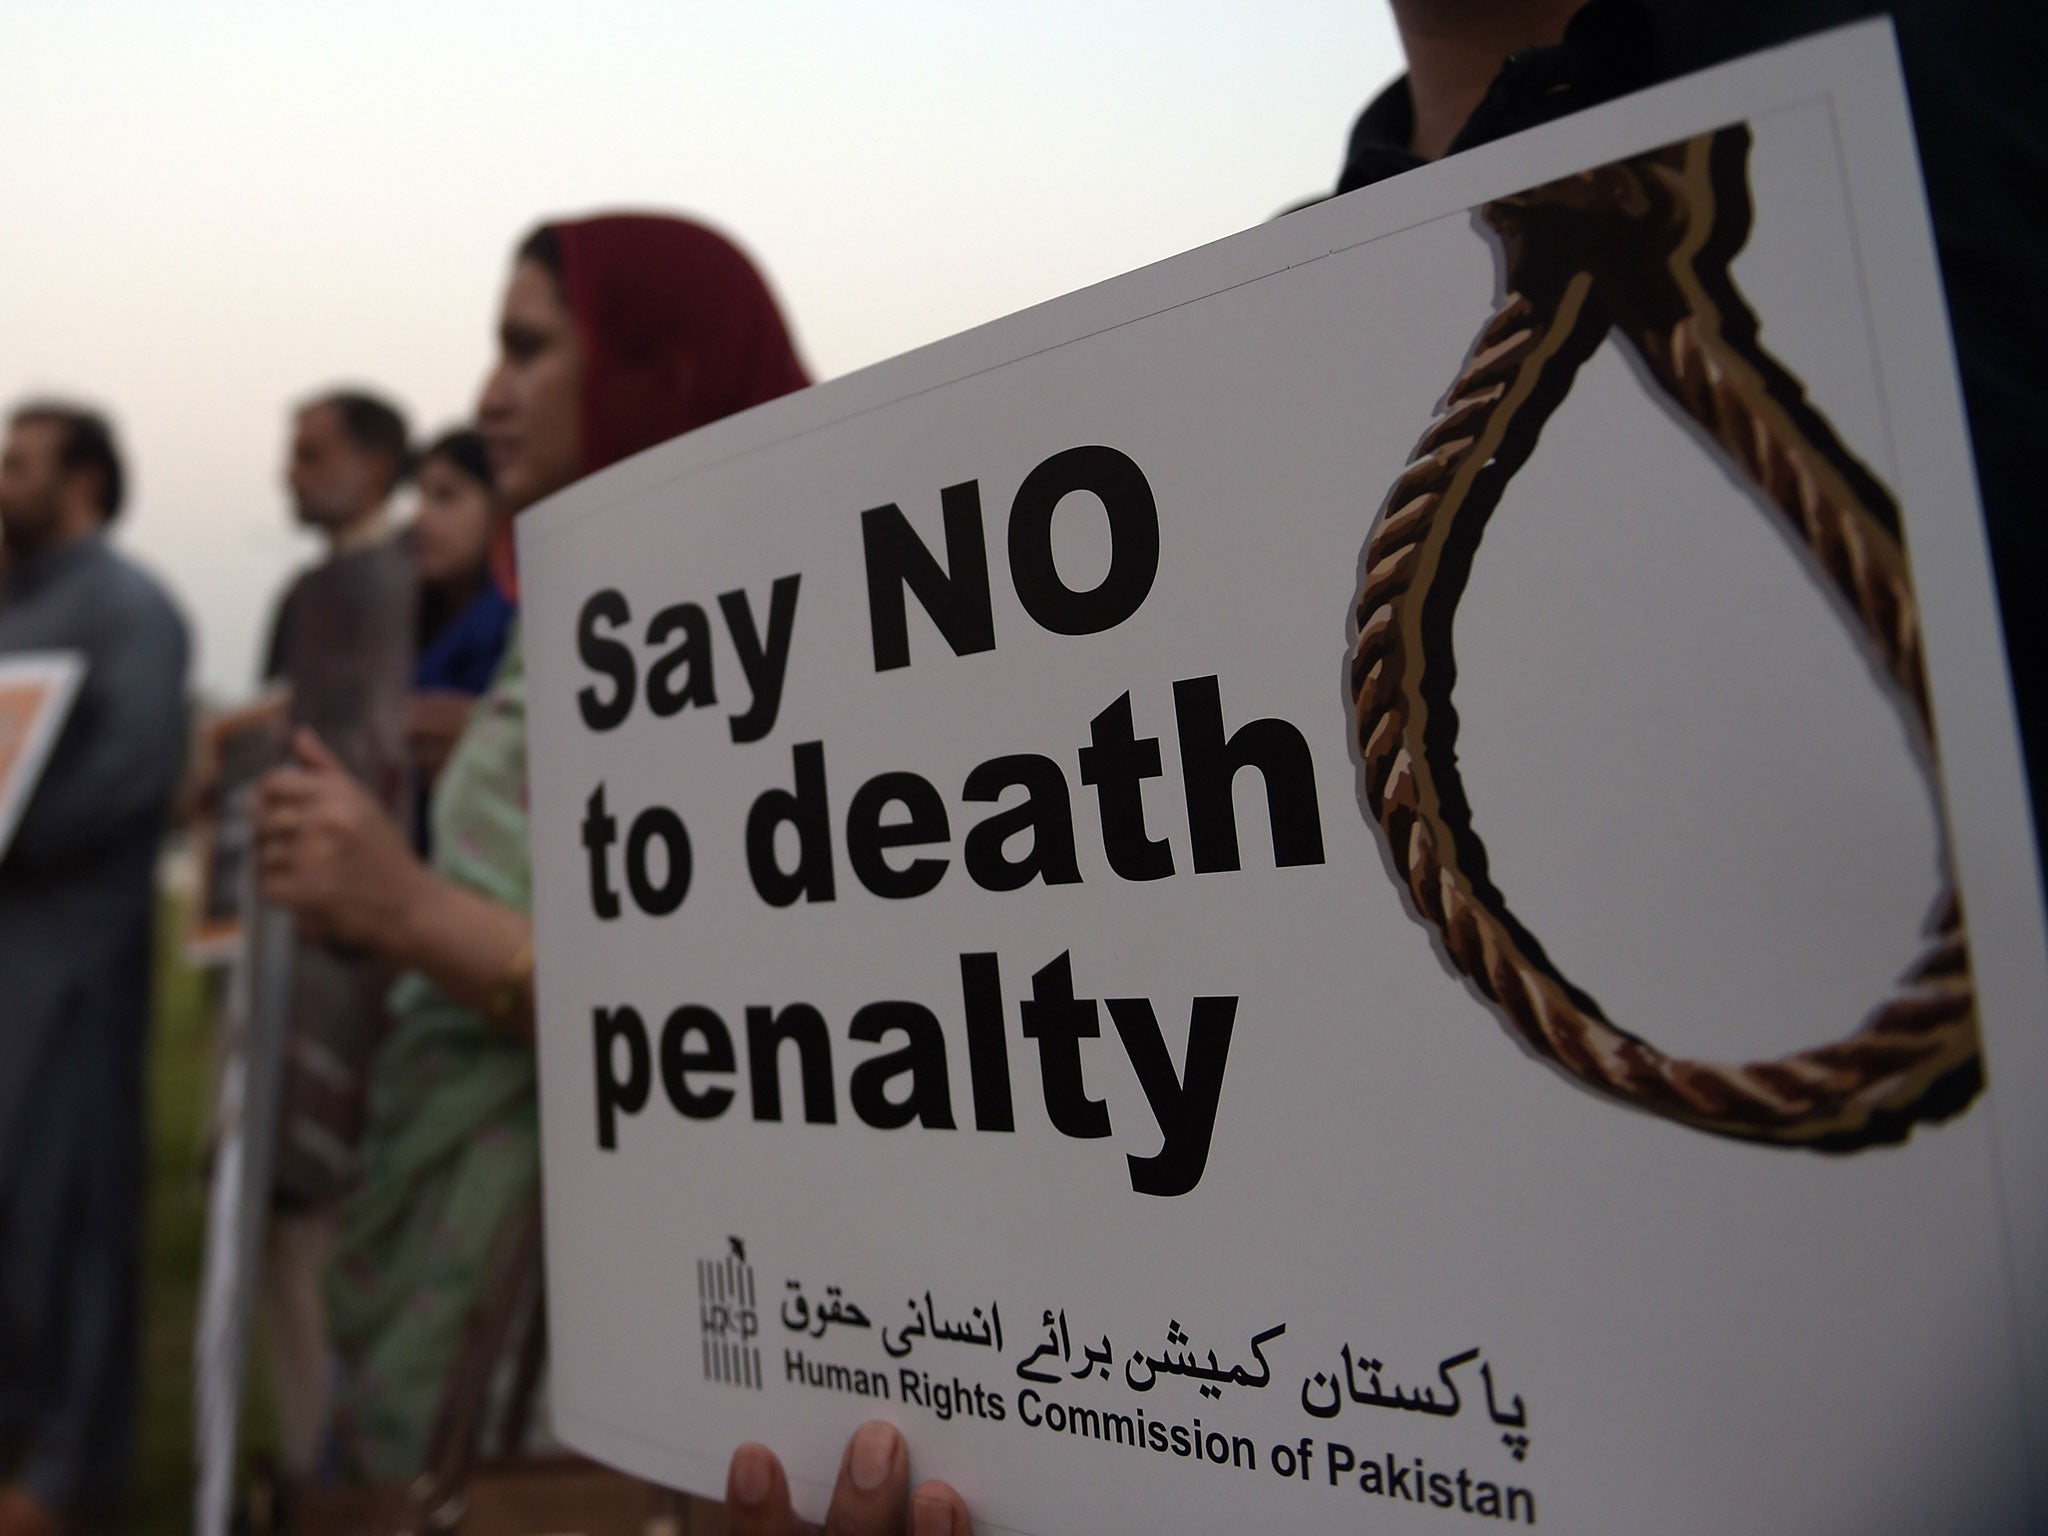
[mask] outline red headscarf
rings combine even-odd
[[[618,214],[550,224],[561,252],[561,285],[582,346],[581,432],[585,474],[698,427],[808,385],[778,307],[753,263],[725,238],[696,223],[669,216]],[[501,556],[499,582],[516,601],[516,575]],[[511,549],[508,529],[502,553]]]

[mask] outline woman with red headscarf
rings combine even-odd
[[[292,909],[305,929],[386,956],[405,972],[391,995],[394,1026],[375,1063],[359,1186],[345,1207],[329,1288],[332,1330],[343,1367],[337,1422],[344,1454],[357,1474],[385,1480],[417,1474],[464,1328],[493,1274],[493,1252],[532,1205],[538,1170],[532,1019],[523,668],[517,634],[435,789],[431,867],[310,733],[295,742],[296,762],[263,781],[258,825],[265,896]],[[749,260],[716,233],[671,217],[617,216],[546,225],[521,247],[503,303],[499,358],[483,390],[478,413],[502,507],[495,554],[501,586],[516,599],[509,517],[586,474],[680,433],[802,387],[807,381],[775,303]]]
[[[404,835],[310,734],[295,741],[296,762],[263,781],[258,832],[264,896],[291,908],[306,929],[383,954],[406,969],[392,996],[394,1027],[375,1065],[361,1185],[346,1207],[328,1296],[343,1373],[337,1412],[342,1449],[355,1474],[393,1480],[419,1473],[465,1327],[491,1278],[493,1252],[531,1206],[538,1177],[522,655],[516,631],[497,676],[443,770],[434,794],[434,864],[420,864]],[[677,218],[618,216],[546,225],[520,247],[501,311],[498,357],[478,409],[501,505],[494,560],[502,589],[517,601],[509,517],[588,473],[683,432],[805,386],[806,378],[773,300],[750,262],[719,235]],[[863,1425],[844,1454],[825,1530],[850,1536],[970,1536],[965,1503],[941,1482],[909,1489],[907,1448],[891,1425]],[[767,1447],[748,1443],[736,1452],[727,1485],[732,1536],[799,1536],[785,1474]]]

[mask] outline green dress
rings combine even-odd
[[[420,1472],[445,1383],[501,1230],[528,1202],[539,1178],[536,1082],[532,1044],[449,997],[423,976],[407,973],[390,993],[393,1027],[373,1066],[360,1184],[341,1209],[338,1248],[327,1282],[331,1329],[343,1366],[337,1409],[338,1436],[353,1475],[374,1480],[408,1479]],[[440,876],[523,913],[529,908],[530,852],[525,743],[525,694],[520,642],[515,629],[498,672],[447,764],[433,800],[433,865]]]

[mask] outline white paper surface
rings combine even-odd
[[[1583,1532],[2033,1529],[2044,1449],[2045,1140],[2048,975],[2033,855],[1969,456],[1891,37],[1880,23],[1766,54],[1430,167],[717,425],[589,479],[523,518],[553,1414],[563,1440],[651,1478],[717,1496],[736,1443],[775,1444],[806,1514],[820,1515],[847,1433],[877,1414],[904,1428],[916,1476],[954,1481],[987,1531],[1435,1531],[1487,1520]],[[1485,528],[1455,620],[1457,760],[1495,881],[1558,966],[1623,1027],[1676,1054],[1734,1063],[1847,1036],[1913,960],[1946,849],[1961,877],[1988,1082],[1961,1111],[1894,1144],[1835,1154],[1726,1139],[1603,1098],[1523,1046],[1417,920],[1362,803],[1346,678],[1362,552],[1377,511],[1497,302],[1495,252],[1469,211],[1492,198],[1738,121],[1749,124],[1754,229],[1731,269],[1771,352],[1902,507],[1943,757],[1938,794],[1842,612],[1747,488],[1608,340],[1582,370]],[[1136,611],[1102,633],[1052,633],[1028,611],[1011,574],[1012,500],[1036,467],[1093,444],[1138,465],[1157,508],[1158,570]],[[1278,720],[1307,743],[1321,862],[1280,864],[1258,771],[1234,779],[1239,867],[1195,872],[1176,686],[1213,679],[1225,729]],[[943,564],[942,492],[977,485],[994,646],[958,655],[910,596],[906,666],[877,670],[861,514],[891,504]],[[1234,999],[1212,1133],[1193,1188],[1168,1197],[1135,1188],[1164,1135],[1125,1031],[1147,999],[1179,1088],[1199,999]],[[974,827],[1020,801],[962,795],[978,764],[1029,754],[1065,785],[1077,880],[997,890],[974,878]],[[813,742],[829,808],[832,898],[771,905],[750,870],[746,829],[764,792],[792,789]],[[864,786],[891,772],[929,781],[948,830],[864,882],[848,839]],[[782,1047],[777,1119],[751,1069],[749,1009],[814,1008],[828,1039],[831,1123],[806,1122],[796,1044]],[[1127,695],[1132,731],[1160,754],[1137,793],[1172,874],[1132,880],[1132,826],[1103,812],[1101,719]],[[1100,1033],[1073,1046],[1090,1111],[1046,1078],[1060,1053],[1021,1006],[1063,957]],[[890,1129],[860,1070],[920,1030],[913,1004],[936,1020],[917,1121]],[[1099,502],[1060,501],[1050,548],[1066,588],[1095,588],[1117,555]],[[797,577],[785,682],[766,734],[741,645],[768,634],[773,584]],[[582,630],[631,654],[635,689],[622,724],[594,730],[616,688],[578,649]],[[928,895],[875,895],[918,857],[949,861]],[[703,650],[663,674],[670,714],[650,704],[651,672],[701,620]],[[585,826],[599,786],[612,826],[599,880]],[[1001,1019],[1002,1094],[968,1015]],[[1202,1119],[1193,1095],[1178,1126],[1184,1166]],[[994,969],[999,1010],[967,1002]],[[687,889],[667,851],[687,828]]]

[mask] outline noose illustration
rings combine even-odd
[[[1951,879],[1933,904],[1925,952],[1850,1035],[1777,1059],[1733,1064],[1675,1058],[1608,1019],[1593,998],[1558,971],[1493,886],[1454,760],[1452,620],[1483,528],[1582,364],[1612,331],[1674,406],[1753,487],[1851,617],[1931,762],[1933,742],[1917,615],[1894,501],[1806,400],[1802,385],[1760,347],[1756,317],[1734,287],[1728,264],[1749,235],[1748,131],[1738,125],[1485,204],[1478,212],[1500,244],[1502,301],[1380,510],[1367,542],[1350,677],[1365,802],[1410,898],[1450,959],[1530,1047],[1599,1092],[1711,1133],[1836,1152],[1905,1138],[1916,1121],[1941,1121],[1966,1106],[1983,1082],[1962,909]]]

